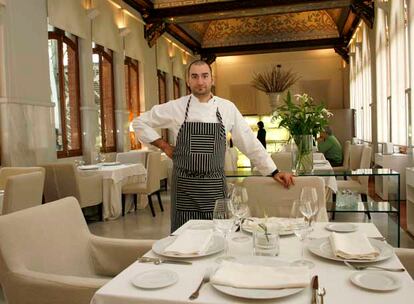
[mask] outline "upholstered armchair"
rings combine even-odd
[[[69,197],[36,207],[5,215],[0,217],[0,281],[8,304],[58,304],[89,304],[94,292],[142,255],[151,249],[153,241],[149,240],[130,240],[106,238],[92,235],[89,231],[78,202],[74,197]]]
[[[282,217],[289,217],[293,201],[300,198],[301,189],[307,186],[316,188],[318,199],[319,212],[315,219],[318,221],[328,221],[326,206],[325,184],[323,178],[319,177],[295,177],[295,184],[288,189],[285,188],[270,177],[246,177],[243,184],[247,188],[249,206],[252,216],[259,217],[269,216]]]
[[[414,249],[412,248],[394,248],[396,254],[413,279],[414,281]]]
[[[44,182],[45,178],[44,170],[42,171],[36,171],[29,173],[14,175],[9,176],[6,181],[3,203],[2,213],[3,215],[9,213],[28,208],[43,204],[42,203],[42,199]]]
[[[4,168],[0,168],[0,189],[4,190],[6,185],[6,181],[8,177],[16,175],[34,172],[41,171],[44,175],[45,170],[41,167],[2,167]]]

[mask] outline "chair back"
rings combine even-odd
[[[238,157],[237,150],[237,149],[233,147],[231,148],[227,148],[225,152],[225,157],[224,170],[227,171],[236,171],[238,167],[237,166]]]
[[[360,167],[362,152],[364,145],[356,144],[358,145],[350,145],[350,150],[349,165],[349,169],[351,170],[355,170],[359,168],[361,168]]]
[[[20,174],[24,174],[34,172],[41,171],[39,172],[44,172],[44,169],[41,167],[4,167],[0,169],[0,189],[4,190],[6,185],[6,181],[8,177]]]
[[[77,200],[71,196],[64,199],[5,215],[0,217],[0,280],[2,284],[9,273],[21,269],[26,269],[46,273],[72,275],[90,275],[94,274],[89,248],[89,240],[90,234]]]
[[[308,177],[303,176],[295,178],[295,184],[288,189],[285,188],[270,177],[249,177],[245,178],[244,183],[248,193],[248,202],[251,213],[252,216],[259,217],[269,216],[284,217],[289,217],[293,201],[300,198],[301,188],[308,186],[315,187],[318,195],[318,201],[319,211],[316,221],[328,221],[328,217],[326,209],[326,205],[325,184],[323,178],[319,177]]]
[[[117,161],[123,164],[131,164],[140,163],[144,165],[144,167],[146,163],[146,159],[148,152],[149,151],[138,150],[140,151],[132,151],[117,153],[116,157],[116,161]]]
[[[28,208],[43,204],[42,203],[42,199],[45,175],[44,171],[37,171],[32,173],[13,175],[15,176],[9,176],[7,179],[4,195],[3,204],[2,215]]]
[[[149,152],[147,156],[147,191],[149,194],[154,192],[160,189],[160,180],[161,158],[161,153],[159,152]]]
[[[276,152],[271,154],[271,157],[278,169],[278,170],[286,172],[291,172],[292,170],[292,157],[291,152]]]
[[[361,159],[359,168],[363,169],[367,169],[371,167],[372,149],[372,148],[368,146],[364,146],[362,150]],[[361,185],[363,185],[367,190],[368,188],[369,176],[358,176],[358,180]]]
[[[348,169],[349,168],[350,160],[350,149],[351,143],[348,139],[344,144],[343,155],[343,165],[344,169]]]

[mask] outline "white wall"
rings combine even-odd
[[[342,66],[342,58],[332,50],[314,50],[310,51],[289,52],[251,55],[237,56],[218,57],[216,61],[216,95],[226,98],[231,98],[230,89],[230,85],[238,85],[251,84],[252,76],[256,72],[262,72],[269,68],[272,64],[281,64],[283,69],[290,69],[298,74],[301,78],[291,89],[292,93],[307,93],[314,97],[315,101],[322,101],[326,104],[328,108],[337,109],[342,108],[349,103],[349,95],[344,93],[346,91],[344,87],[345,82],[343,73],[347,73]],[[257,99],[262,102],[268,103],[268,98],[263,92],[258,92]]]

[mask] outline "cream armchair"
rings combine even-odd
[[[6,181],[8,177],[16,175],[34,172],[41,172],[44,174],[45,170],[41,167],[4,167],[0,169],[0,189],[4,190],[6,185]]]
[[[103,184],[101,174],[95,174],[83,176],[77,172],[77,168],[71,163],[55,163],[43,165],[46,170],[45,195],[45,201],[47,202],[63,198],[69,196],[74,196],[78,200],[81,207],[82,208],[98,205],[99,207],[99,213],[102,220]]]
[[[394,248],[396,254],[400,260],[403,265],[414,280],[414,249],[410,248]]]
[[[9,213],[32,207],[42,204],[43,189],[45,176],[44,171],[36,171],[31,173],[21,174],[10,176],[7,179],[4,195],[2,213],[3,215]]]
[[[317,191],[319,211],[316,220],[319,221],[328,221],[326,206],[325,184],[323,178],[319,177],[295,177],[295,184],[288,189],[285,188],[270,177],[246,177],[243,184],[246,187],[248,195],[248,202],[251,213],[252,216],[259,217],[270,216],[285,217],[289,217],[293,201],[300,198],[301,189],[306,186],[315,187]]]
[[[153,241],[149,240],[129,240],[105,238],[92,235],[89,231],[76,198],[71,197],[60,200],[0,217],[0,281],[8,304],[58,304],[88,304],[97,290],[139,257],[151,249]]]

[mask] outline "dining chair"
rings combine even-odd
[[[124,164],[133,164],[140,163],[145,166],[146,162],[146,158],[148,153],[148,151],[144,150],[132,150],[134,151],[123,152],[117,153],[116,157],[116,161],[121,163]]]
[[[122,187],[122,215],[125,216],[125,203],[127,194],[134,194],[134,201],[135,211],[137,207],[136,194],[143,194],[147,195],[148,199],[148,203],[150,207],[153,218],[156,216],[152,200],[152,195],[156,194],[159,204],[161,211],[164,211],[161,199],[160,192],[160,175],[161,157],[161,153],[155,151],[153,152],[149,152],[147,156],[147,177],[146,182],[142,183],[135,183],[127,184]]]
[[[275,152],[271,154],[271,157],[274,162],[276,165],[279,171],[287,172],[291,172],[292,170],[292,157],[291,152]]]
[[[343,151],[343,162],[342,166],[334,167],[333,168],[334,172],[341,172],[347,170],[349,170],[350,164],[350,153],[351,143],[348,139],[346,142],[345,140]],[[356,153],[356,150],[355,151]]]
[[[338,192],[345,191],[350,191],[361,195],[361,200],[364,204],[365,208],[365,212],[370,220],[371,218],[367,202],[368,200],[368,190],[369,176],[357,176],[352,179],[348,180],[337,180]],[[362,147],[359,167],[352,170],[359,169],[367,169],[371,167],[372,148],[366,145]],[[335,215],[336,203],[337,196],[334,192],[332,196],[333,200],[332,219],[333,220],[335,219]]]
[[[102,210],[103,204],[103,185],[102,176],[99,174],[90,172],[90,175],[81,175],[75,165],[71,163],[53,163],[42,165],[46,170],[45,197],[45,201],[48,202],[70,196],[74,196],[78,201],[81,208],[84,208],[94,206],[98,206],[98,212],[101,221],[103,218],[103,214]]]
[[[278,217],[289,217],[293,201],[300,198],[300,194],[303,187],[315,187],[317,192],[319,211],[316,218],[317,221],[328,221],[326,206],[325,184],[323,178],[319,177],[300,176],[295,178],[295,184],[291,185],[289,189],[287,189],[270,177],[248,177],[244,179],[243,185],[247,190],[249,207],[252,216],[257,217],[273,216]]]
[[[403,265],[414,280],[414,249],[410,248],[394,248],[395,252],[397,256],[400,260]]]
[[[138,258],[150,250],[153,240],[133,240],[99,237],[90,233],[80,208],[79,202],[73,197],[68,197],[57,201],[5,215],[0,217],[0,282],[8,304],[33,304],[37,303],[48,304],[89,304],[95,292]]]
[[[37,171],[29,173],[10,176],[7,178],[6,185],[4,193],[2,215],[43,204],[42,203],[42,199],[44,184],[45,175],[44,171]]]
[[[41,167],[2,167],[4,168],[0,168],[0,190],[4,190],[6,185],[7,179],[8,177],[20,174],[24,174],[34,172],[44,172],[44,169]]]

